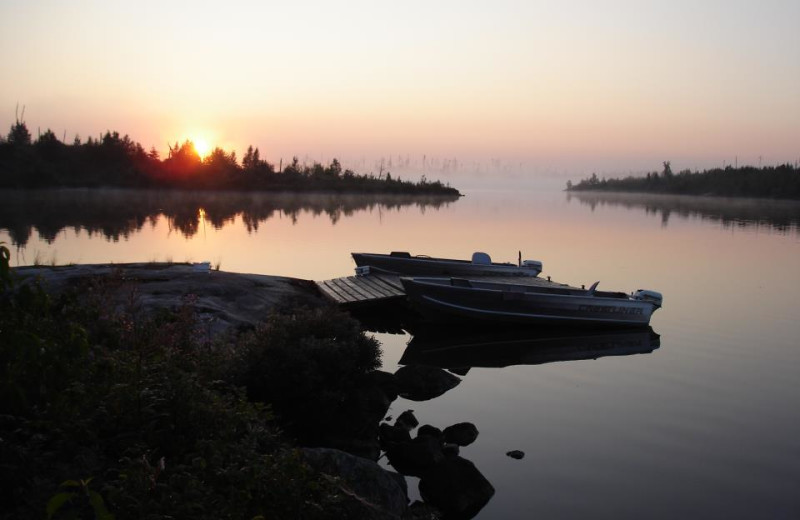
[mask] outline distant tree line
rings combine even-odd
[[[652,172],[643,177],[628,177],[616,179],[599,179],[595,173],[575,184],[567,181],[567,191],[611,191],[723,196],[736,197],[757,197],[791,199],[800,199],[800,167],[789,164],[775,166],[757,167],[751,166],[716,168],[699,172],[692,172],[687,169],[676,174],[672,172],[670,162],[666,161],[662,172]]]
[[[240,164],[234,151],[229,153],[218,147],[202,159],[191,140],[170,145],[168,155],[163,161],[155,147],[148,151],[128,136],[109,131],[97,139],[90,137],[83,142],[77,135],[71,144],[64,143],[49,129],[34,140],[24,122],[17,120],[5,138],[0,135],[0,188],[95,187],[159,188],[210,190],[314,191],[459,195],[459,191],[438,181],[428,181],[424,175],[418,183],[394,178],[389,174],[358,174],[343,168],[337,158],[327,165],[316,163],[310,166],[300,163],[296,157],[281,171],[277,171],[274,165],[262,159],[258,148],[249,146]]]

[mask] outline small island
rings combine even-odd
[[[785,164],[777,166],[754,167],[750,166],[716,168],[699,172],[686,169],[676,174],[672,171],[670,161],[664,161],[662,172],[651,172],[642,177],[629,176],[615,179],[601,179],[595,174],[574,184],[569,180],[567,184],[566,191],[605,191],[715,196],[787,199],[800,200],[800,169],[797,165]]]
[[[295,156],[288,165],[279,164],[279,168],[263,159],[257,147],[249,146],[240,163],[234,151],[227,152],[217,146],[202,158],[193,142],[189,140],[169,146],[168,156],[163,161],[154,146],[148,151],[139,143],[115,131],[108,131],[97,139],[90,137],[83,142],[77,135],[72,144],[63,143],[50,128],[33,140],[25,122],[18,119],[5,138],[0,137],[0,188],[71,188],[82,187],[155,188],[200,190],[231,190],[403,194],[460,196],[459,190],[439,181],[429,181],[423,174],[418,182],[404,180],[382,171],[378,174],[359,174],[344,168],[336,158],[327,165],[315,162],[311,165],[301,164]]]

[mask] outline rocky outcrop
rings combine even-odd
[[[129,263],[125,264],[86,264],[63,266],[34,266],[13,268],[13,272],[22,279],[34,280],[39,279],[52,295],[91,282],[99,290],[103,290],[110,304],[122,308],[133,305],[148,312],[164,309],[175,309],[187,304],[191,305],[205,330],[211,334],[250,328],[265,319],[271,310],[288,304],[321,305],[324,301],[311,281],[284,277],[215,271],[207,264]]]
[[[303,452],[306,460],[311,467],[320,472],[339,477],[343,480],[347,494],[351,494],[357,502],[359,518],[403,518],[408,508],[408,499],[405,479],[401,475],[384,470],[376,462],[352,455],[338,450],[325,448],[305,448]]]

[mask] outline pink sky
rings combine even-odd
[[[795,1],[669,2],[576,2],[557,6],[550,2],[462,1],[384,3],[300,1],[289,6],[271,2],[57,2],[9,0],[0,5],[0,132],[14,122],[16,104],[25,105],[25,120],[33,132],[50,128],[69,141],[115,129],[164,152],[168,143],[192,137],[242,154],[248,143],[259,147],[266,158],[276,162],[294,156],[326,161],[335,156],[361,169],[374,169],[382,157],[410,156],[416,172],[422,169],[422,158],[459,159],[459,176],[476,169],[522,175],[582,175],[592,171],[613,174],[659,169],[663,160],[671,160],[674,168],[701,168],[733,163],[770,164],[800,161],[800,3]]]

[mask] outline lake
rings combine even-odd
[[[518,190],[475,190],[458,200],[320,195],[222,194],[68,190],[27,193],[1,192],[0,240],[11,244],[12,265],[152,261],[209,261],[224,270],[323,279],[352,274],[351,251],[389,252],[394,250],[467,259],[476,249],[489,253],[495,261],[517,261],[517,254],[544,262],[544,276],[575,285],[600,282],[600,289],[626,291],[645,288],[663,292],[665,304],[650,321],[654,335],[638,333],[601,336],[582,333],[488,339],[496,345],[479,349],[464,346],[476,338],[461,338],[442,355],[415,348],[424,339],[402,334],[374,333],[382,344],[384,369],[391,371],[415,355],[461,374],[462,383],[442,396],[425,402],[394,401],[390,416],[412,408],[418,420],[441,428],[469,420],[481,432],[475,443],[460,450],[493,484],[497,492],[477,518],[800,518],[800,297],[800,204],[795,202],[606,194],[567,194],[554,189],[527,188]],[[526,456],[518,461],[505,455],[510,450],[522,450]],[[411,496],[418,496],[415,479],[409,479]]]

